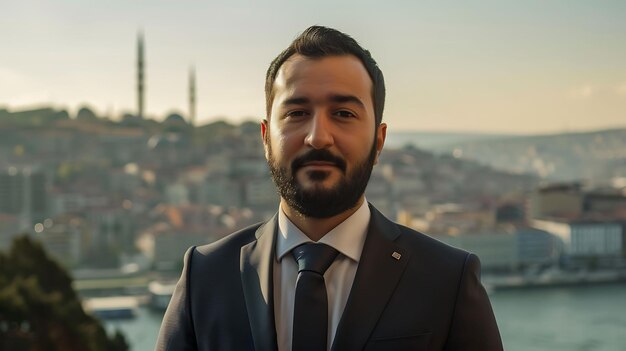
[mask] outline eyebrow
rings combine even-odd
[[[363,102],[357,97],[353,95],[332,95],[330,99],[332,101],[338,103],[355,103],[360,106],[364,108],[365,106]]]
[[[310,102],[310,99],[309,99],[305,97],[292,97],[294,98],[290,98],[283,101],[281,105],[285,106],[292,105],[302,105],[306,104]]]
[[[346,95],[334,94],[329,97],[330,102],[341,103],[355,103],[361,107],[365,108],[364,103],[357,97],[353,95]],[[282,104],[283,106],[294,105],[302,105],[310,103],[310,99],[306,97],[295,97],[284,100]]]

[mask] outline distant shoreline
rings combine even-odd
[[[488,291],[543,288],[562,287],[585,286],[613,284],[621,284],[626,283],[626,270],[617,270],[585,272],[566,272],[560,271],[544,274],[524,276],[525,275],[487,275],[483,276],[482,281]]]

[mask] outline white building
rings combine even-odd
[[[557,236],[562,241],[564,253],[572,257],[580,257],[616,258],[624,256],[623,224],[619,222],[570,221],[562,220],[536,220],[532,222],[534,227],[545,230]]]

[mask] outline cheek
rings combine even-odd
[[[274,157],[280,159],[291,158],[293,154],[297,153],[303,144],[302,139],[298,139],[293,133],[291,134],[285,133],[281,130],[277,128],[272,128],[270,131],[270,142],[274,153]]]
[[[347,139],[342,142],[338,143],[336,142],[338,148],[341,150],[342,156],[354,163],[354,162],[361,161],[370,155],[375,140],[372,134],[368,135],[363,134],[361,137]]]

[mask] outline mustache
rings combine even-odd
[[[346,168],[346,162],[341,158],[333,154],[329,151],[325,149],[313,149],[298,157],[293,161],[291,166],[294,173],[306,163],[308,162],[317,161],[329,162],[332,163],[344,172],[345,172]]]

